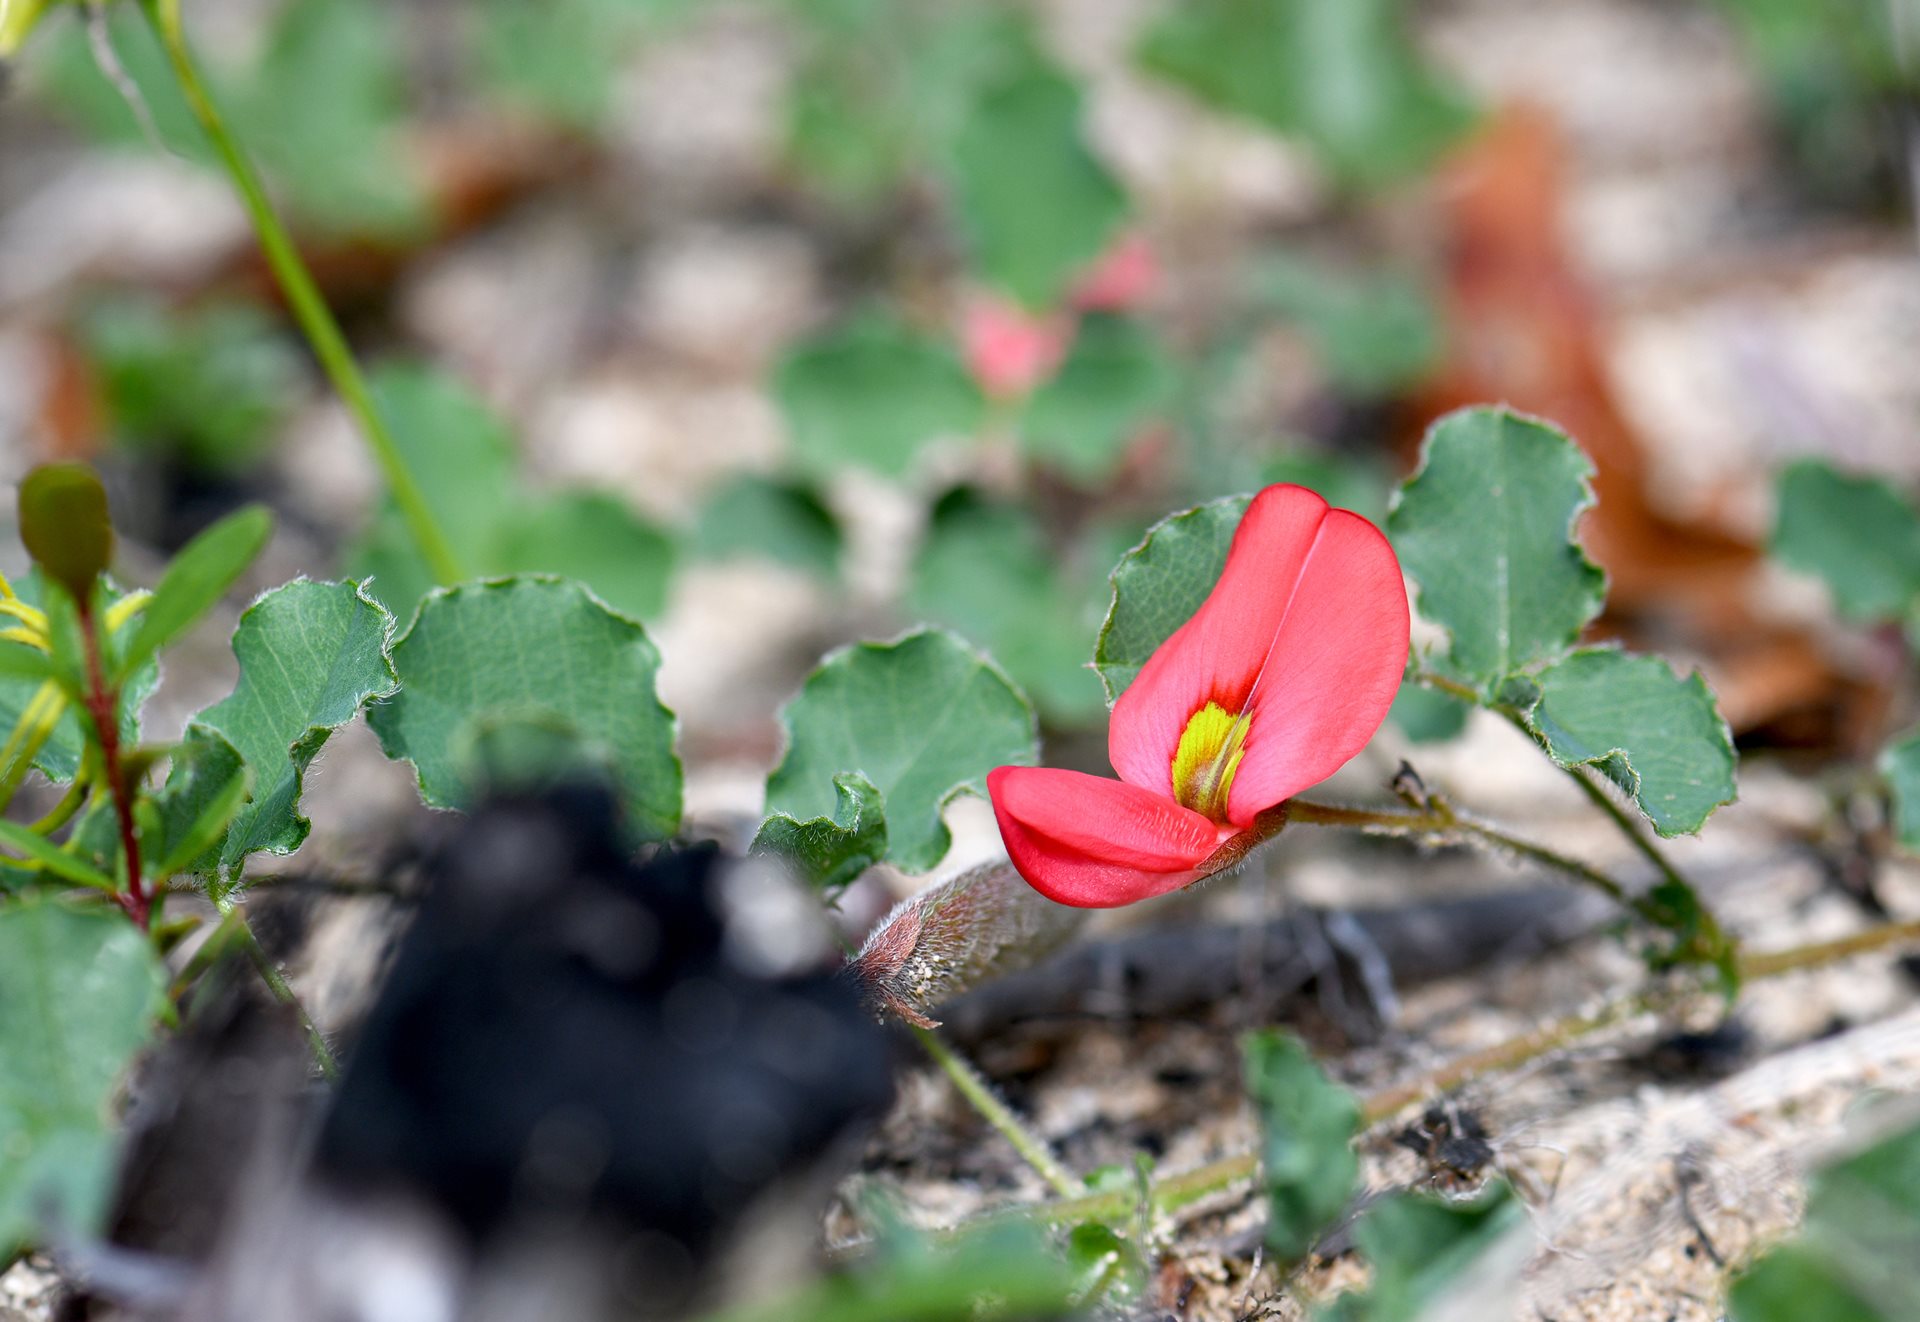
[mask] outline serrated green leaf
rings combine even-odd
[[[273,519],[265,507],[254,505],[234,512],[200,533],[174,557],[141,612],[129,642],[119,656],[117,669],[122,675],[138,667],[183,633],[220,599],[258,555],[272,533]]]
[[[800,821],[785,813],[773,813],[761,825],[750,848],[752,853],[773,855],[784,859],[799,877],[818,890],[832,894],[852,883],[860,874],[887,855],[886,809],[880,792],[862,775],[854,771],[832,777],[837,799],[833,814]]]
[[[1819,1171],[1811,1180],[1805,1221],[1797,1238],[1765,1254],[1734,1281],[1727,1296],[1734,1322],[1902,1322],[1920,1315],[1920,1278],[1912,1271],[1912,1251],[1920,1239],[1920,1126],[1908,1120],[1850,1156]]]
[[[157,813],[157,831],[140,839],[146,873],[160,880],[185,872],[213,875],[219,864],[218,846],[249,798],[253,779],[239,751],[222,735],[206,726],[193,726],[172,754],[167,781],[151,800]]]
[[[1074,83],[1033,50],[1026,59],[1010,59],[980,86],[953,143],[950,161],[961,222],[972,251],[974,266],[986,281],[1034,309],[1056,305],[1075,276],[1100,255],[1126,216],[1126,195],[1083,141],[1081,95]]]
[[[1575,520],[1592,502],[1592,464],[1567,435],[1550,425],[1504,408],[1461,409],[1439,420],[1425,437],[1420,468],[1402,487],[1386,525],[1402,565],[1414,580],[1420,614],[1448,630],[1452,645],[1440,669],[1490,695],[1505,677],[1563,654],[1604,603],[1605,578],[1572,537]]]
[[[1892,796],[1893,822],[1896,839],[1906,849],[1920,851],[1920,729],[1908,733],[1888,746],[1881,755],[1880,768],[1888,780]]]
[[[767,810],[802,820],[833,814],[839,801],[834,777],[858,771],[884,796],[889,860],[908,872],[926,872],[944,857],[951,840],[941,815],[945,804],[960,793],[985,794],[985,775],[998,765],[1034,765],[1039,753],[1032,707],[995,664],[948,631],[922,629],[891,643],[858,643],[827,656],[780,715],[787,734],[787,752],[767,783]]]
[[[1220,577],[1235,532],[1252,497],[1237,494],[1169,516],[1153,526],[1142,541],[1113,569],[1111,606],[1096,640],[1094,664],[1106,687],[1109,705],[1129,686],[1156,649],[1196,612]]]
[[[0,1193],[0,1261],[54,1226],[69,1237],[98,1233],[112,1179],[113,1136],[108,1117],[112,1092],[136,1052],[145,1044],[164,1001],[165,973],[144,936],[117,913],[79,911],[45,899],[0,903],[0,1033]]]
[[[401,689],[393,697],[369,708],[369,721],[389,757],[414,763],[423,800],[435,807],[459,807],[468,796],[459,756],[475,722],[494,720],[557,720],[589,734],[612,752],[630,827],[643,838],[664,839],[678,829],[681,807],[681,768],[674,751],[675,719],[654,694],[659,655],[641,625],[608,609],[577,582],[523,577],[437,590],[424,601],[412,626],[391,650]]]
[[[752,556],[803,569],[831,582],[838,578],[843,539],[839,524],[815,490],[804,483],[744,474],[720,489],[702,510],[694,538],[695,555],[715,561]]]
[[[1270,1209],[1265,1243],[1285,1261],[1299,1261],[1344,1212],[1358,1187],[1359,1164],[1352,1143],[1360,1125],[1360,1104],[1352,1093],[1329,1080],[1302,1042],[1290,1033],[1270,1030],[1249,1034],[1243,1041],[1243,1073],[1262,1127],[1262,1183]]]
[[[1517,1247],[1526,1226],[1525,1210],[1504,1182],[1496,1182],[1470,1201],[1454,1201],[1401,1192],[1380,1201],[1364,1212],[1353,1230],[1356,1244],[1372,1270],[1371,1282],[1365,1293],[1344,1295],[1316,1316],[1331,1322],[1413,1322],[1449,1300],[1449,1293],[1474,1265],[1483,1263],[1503,1247]],[[1525,1257],[1509,1251],[1501,1280],[1493,1282],[1511,1296]],[[1475,1298],[1475,1304],[1497,1308],[1508,1299]]]
[[[1344,0],[1336,5],[1313,0],[1185,0],[1149,29],[1138,51],[1142,67],[1181,86],[1211,105],[1305,140],[1332,172],[1355,183],[1372,186],[1424,167],[1468,128],[1473,115],[1463,97],[1428,70],[1406,34],[1400,0]]]
[[[1920,604],[1920,511],[1885,481],[1874,476],[1844,474],[1817,460],[1802,460],[1783,470],[1777,485],[1778,510],[1772,545],[1773,554],[1791,568],[1821,577],[1842,614],[1861,621],[1902,620]]]
[[[505,517],[483,570],[490,575],[541,573],[578,579],[618,611],[640,618],[656,617],[665,606],[675,548],[666,535],[637,515],[622,499],[604,493],[580,491],[557,494]]]
[[[826,472],[850,463],[889,476],[906,472],[924,443],[942,436],[971,436],[984,416],[985,401],[951,349],[887,317],[872,314],[798,347],[778,369],[774,389],[799,454],[811,465]]]
[[[1593,765],[1632,797],[1663,837],[1698,831],[1715,808],[1734,801],[1736,756],[1730,734],[1708,687],[1698,671],[1681,680],[1662,659],[1609,649],[1587,649],[1572,653],[1534,676],[1539,698],[1524,712],[1529,727],[1546,741],[1550,754],[1561,766]]]
[[[1020,421],[1021,440],[1032,455],[1077,482],[1091,485],[1107,478],[1124,456],[1127,446],[1169,404],[1175,385],[1174,369],[1156,339],[1138,322],[1116,316],[1091,315],[1083,319],[1059,372],[1034,393]]]
[[[261,851],[284,855],[299,846],[310,826],[298,810],[304,772],[332,732],[351,719],[366,701],[393,693],[397,678],[386,652],[394,621],[384,608],[357,583],[296,581],[266,593],[243,613],[232,641],[240,672],[233,694],[196,716],[192,724],[225,738],[243,759],[252,779],[252,799],[234,816],[218,854],[219,885],[232,886],[247,853]]]
[[[1102,711],[1100,684],[1086,665],[1086,639],[1096,629],[1107,600],[1090,565],[1078,567],[1050,547],[1033,518],[1018,507],[989,503],[968,488],[956,488],[935,505],[921,550],[914,559],[906,604],[917,616],[952,628],[983,647],[1034,700],[1049,722],[1066,725],[1096,723]]]

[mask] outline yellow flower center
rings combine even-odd
[[[1243,755],[1248,722],[1211,701],[1193,714],[1182,734],[1173,759],[1171,772],[1175,801],[1218,822],[1226,822],[1229,794],[1235,773]]]

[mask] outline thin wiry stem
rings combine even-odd
[[[1063,1198],[1071,1198],[1083,1191],[1084,1185],[1073,1177],[1052,1154],[1043,1140],[1033,1133],[965,1060],[932,1030],[915,1026],[911,1030],[924,1048],[978,1113],[1009,1141],[1023,1159]]]

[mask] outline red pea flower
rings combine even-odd
[[[1039,892],[1062,904],[1093,908],[1126,905],[1188,885],[1237,853],[1222,850],[1265,812],[1329,776],[1356,755],[1386,718],[1408,657],[1409,609],[1397,558],[1384,535],[1364,518],[1329,506],[1310,489],[1281,483],[1256,495],[1237,529],[1220,580],[1195,614],[1159,647],[1112,708],[1108,754],[1120,780],[1053,768],[999,767],[986,783],[1013,867]]]

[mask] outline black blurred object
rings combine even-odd
[[[1636,1062],[1647,1072],[1663,1082],[1722,1079],[1729,1076],[1744,1066],[1752,1056],[1755,1044],[1753,1032],[1739,1016],[1730,1016],[1708,1029],[1678,1031],[1651,1042]]]
[[[861,1119],[877,1115],[892,1097],[890,1045],[849,988],[824,970],[776,979],[737,966],[713,890],[726,861],[711,847],[664,849],[636,864],[621,843],[614,800],[601,789],[567,785],[544,794],[496,799],[477,809],[428,868],[428,893],[356,1045],[315,1154],[321,1179],[349,1195],[398,1196],[426,1203],[458,1227],[479,1259],[532,1228],[542,1235],[577,1225],[647,1248],[621,1288],[664,1299],[682,1294],[761,1190],[812,1165]]]

